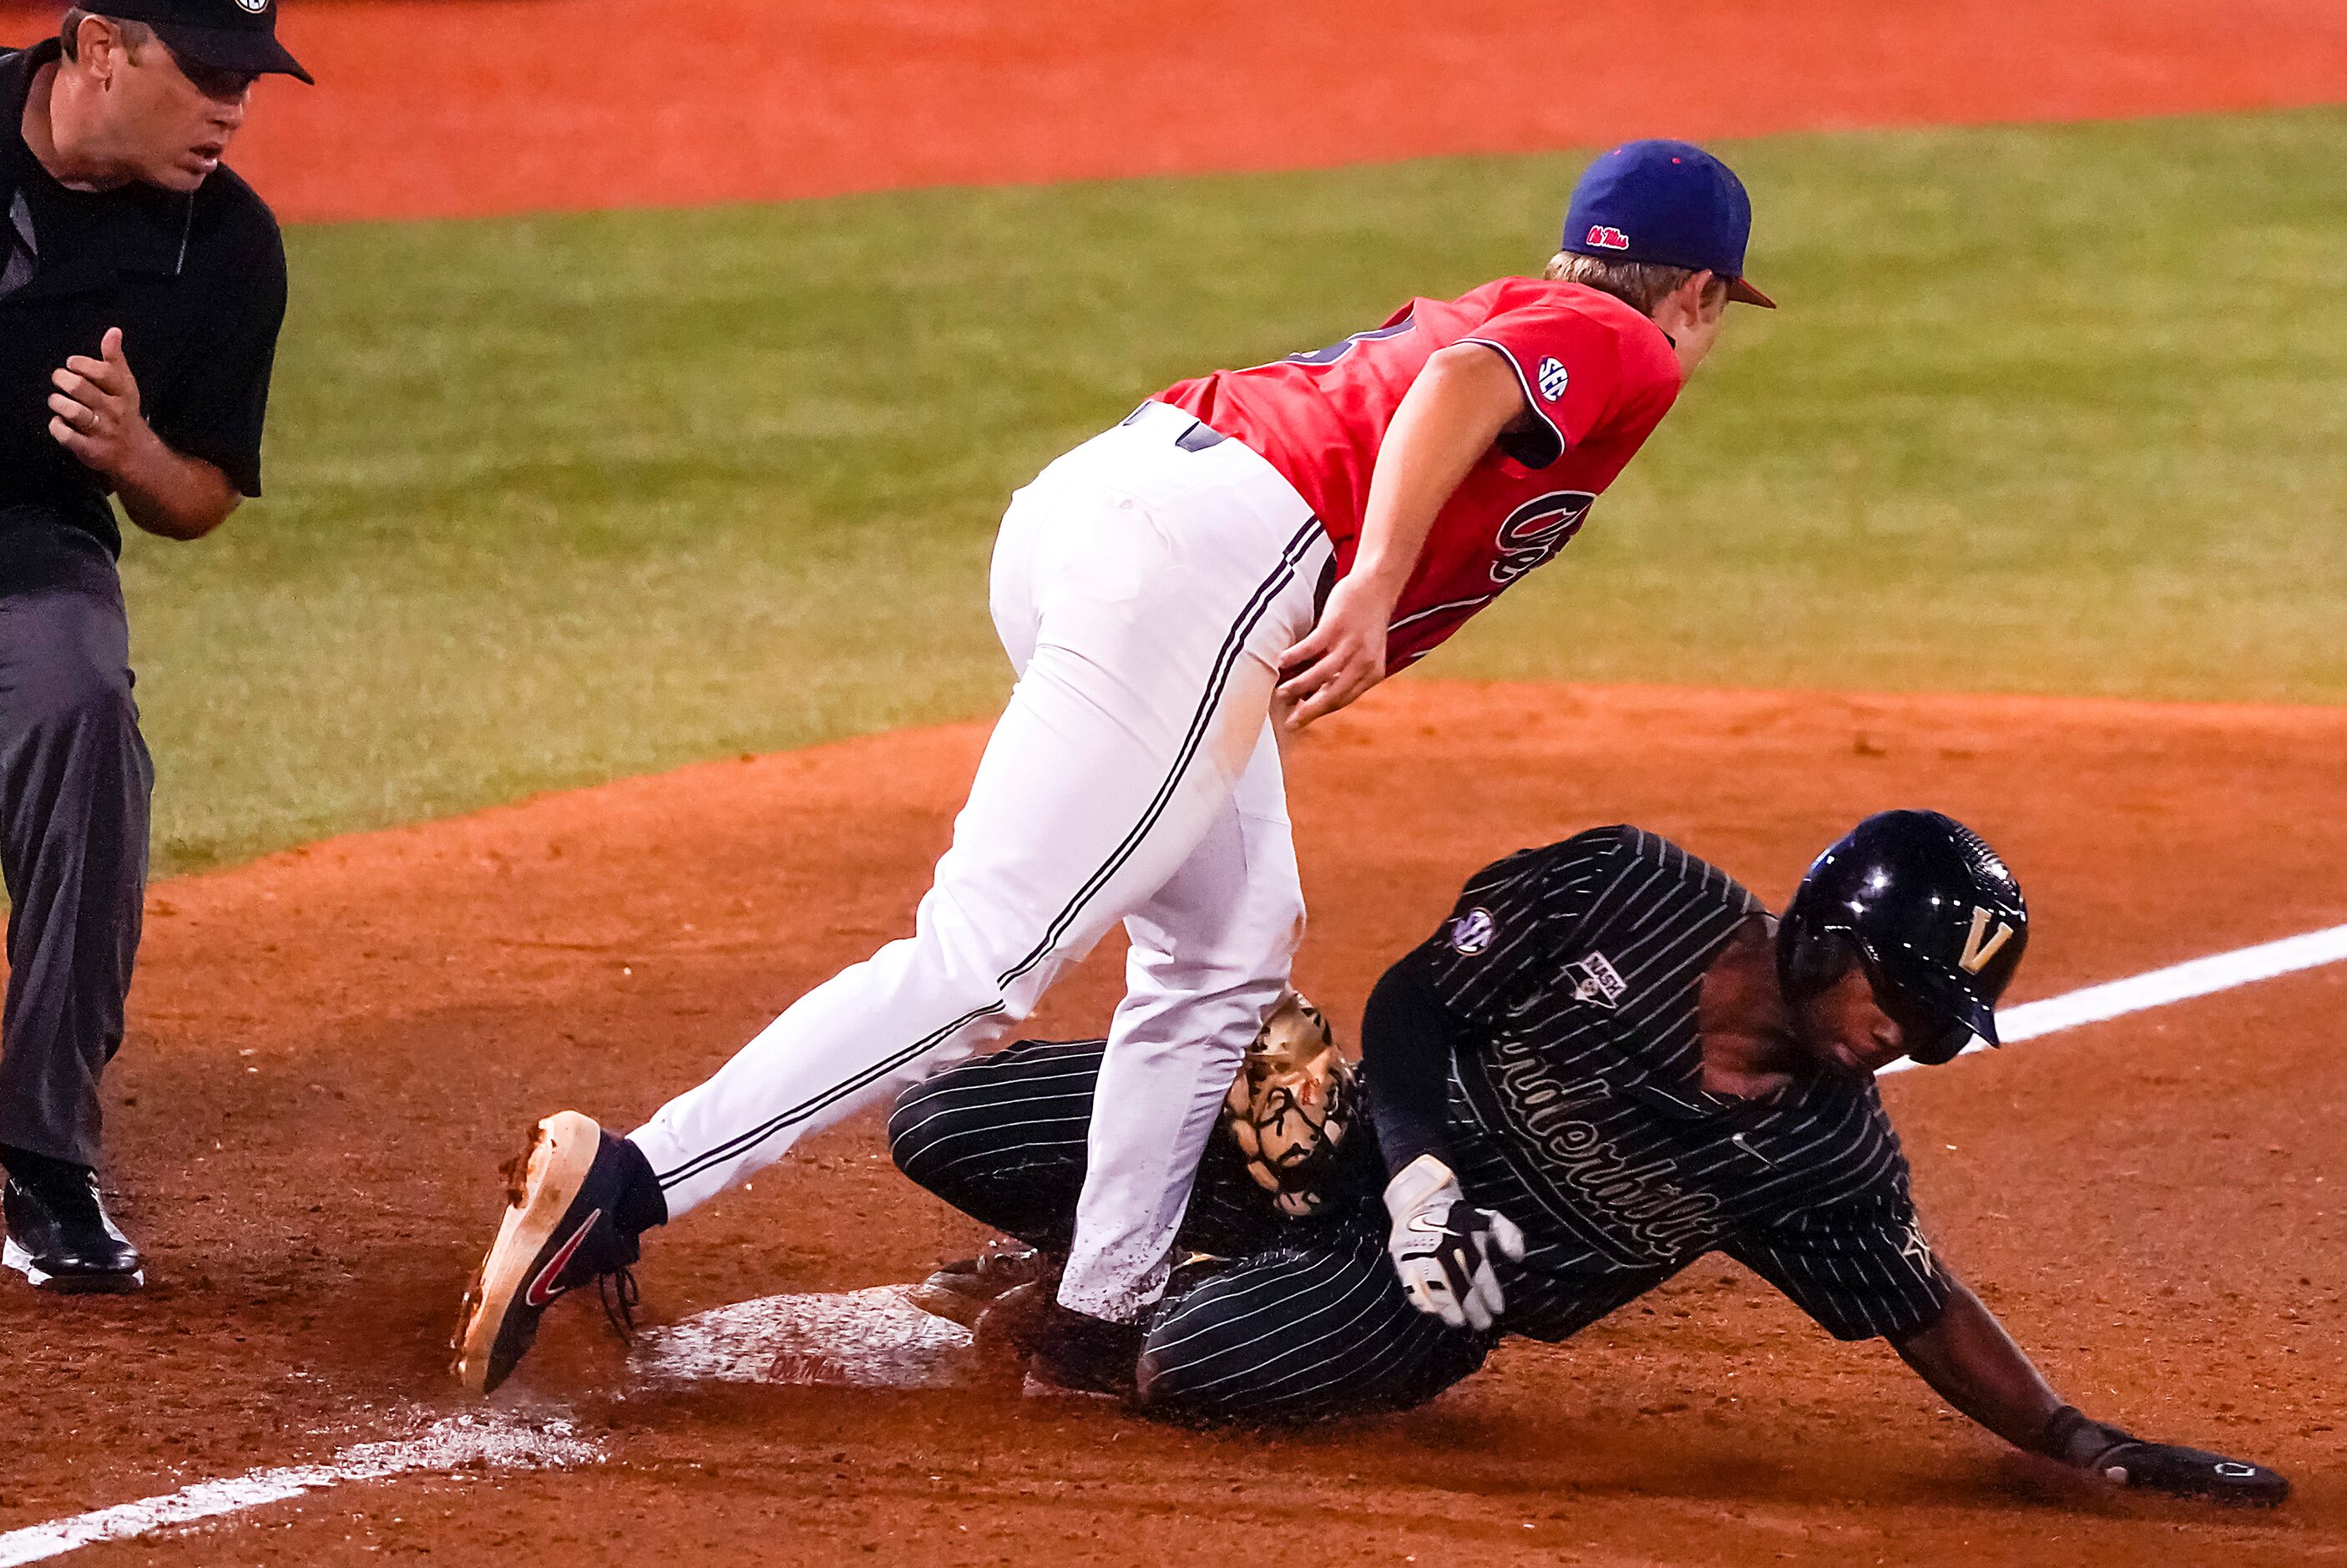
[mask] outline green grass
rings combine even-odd
[[[297,230],[290,235],[296,299],[281,357],[266,499],[196,548],[135,540],[125,561],[149,731],[159,761],[158,869],[200,867],[321,835],[720,755],[988,712],[1008,683],[984,611],[989,533],[1011,487],[1174,376],[1323,343],[1378,319],[1409,292],[1445,294],[1540,264],[1577,156],[1437,161],[1328,173],[866,197],[772,208]],[[1726,343],[1577,543],[1429,662],[1432,674],[1999,690],[2324,702],[2347,701],[2347,327],[2339,258],[2347,252],[2347,111],[2115,125],[1776,138],[1729,148],[1760,209],[1752,270],[1788,308],[1738,313]]]

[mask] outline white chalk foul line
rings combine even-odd
[[[1998,1033],[2008,1045],[2347,959],[2347,924],[2240,949],[2209,957],[2004,1009],[1998,1014]],[[1882,1071],[1901,1071],[1918,1065],[1903,1058]],[[1967,1052],[1989,1049],[1976,1040]]]
[[[88,1545],[144,1536],[154,1532],[248,1511],[337,1484],[376,1481],[417,1472],[450,1472],[474,1465],[509,1470],[560,1468],[600,1461],[603,1453],[596,1444],[575,1435],[566,1421],[523,1422],[499,1417],[466,1415],[440,1421],[415,1438],[354,1445],[324,1463],[252,1471],[244,1475],[191,1485],[177,1491],[0,1534],[0,1568],[44,1562]]]

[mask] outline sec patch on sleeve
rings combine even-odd
[[[1563,365],[1553,356],[1542,358],[1539,364],[1536,378],[1540,393],[1546,401],[1554,402],[1563,396],[1569,384],[1569,374]]]
[[[1449,944],[1454,951],[1463,956],[1475,956],[1489,949],[1496,932],[1495,921],[1489,912],[1478,907],[1452,919],[1449,932]]]

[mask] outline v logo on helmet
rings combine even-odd
[[[1973,912],[1971,927],[1959,961],[1961,967],[1967,974],[1978,974],[2014,936],[2015,927],[1995,920],[1995,916],[1988,909],[1976,907]],[[1997,923],[1993,935],[1988,935],[1988,928],[1993,922]]]

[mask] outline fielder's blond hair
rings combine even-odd
[[[1661,302],[1695,275],[1695,270],[1649,262],[1635,261],[1560,250],[1550,261],[1543,273],[1544,279],[1579,283],[1618,298],[1650,317]],[[1716,278],[1706,287],[1706,299],[1714,291],[1726,292],[1726,281]]]

